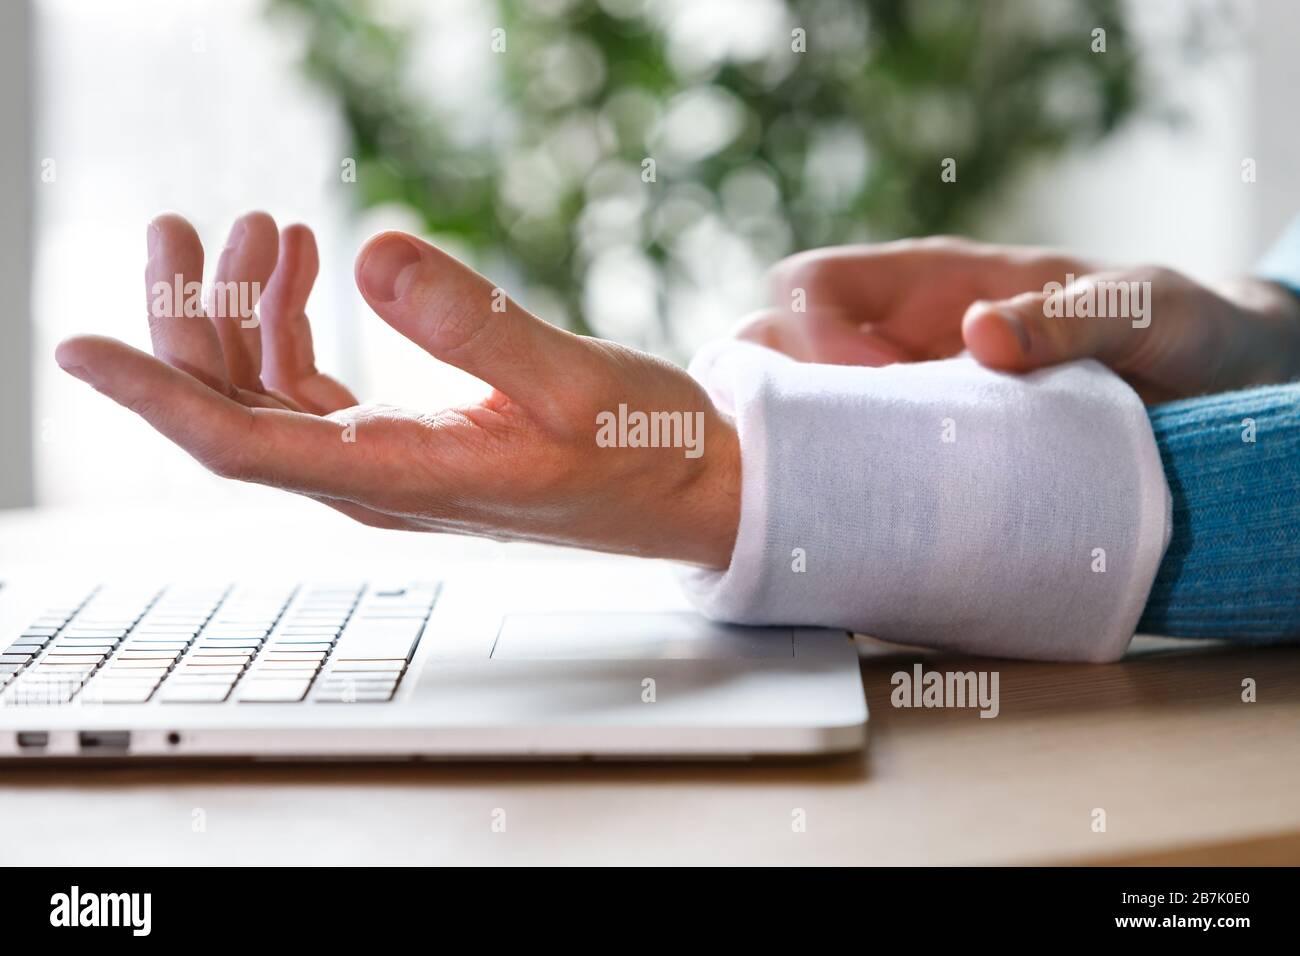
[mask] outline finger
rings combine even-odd
[[[866,347],[880,354],[855,364],[880,365],[948,357],[961,351],[960,319],[973,297],[974,280],[967,272],[986,255],[978,245],[961,239],[939,238],[826,248],[799,253],[776,264],[769,277],[769,300],[776,309],[788,312],[840,316],[845,326],[867,335]],[[840,346],[854,355],[858,345],[845,336]]]
[[[991,247],[958,237],[941,236],[876,243],[864,243],[812,249],[793,254],[774,265],[769,273],[769,300],[772,306],[785,310],[832,308],[868,318],[898,305],[899,291],[933,280],[937,270],[956,259],[976,265],[994,255]],[[1000,273],[992,269],[985,278],[996,282]]]
[[[755,342],[780,351],[800,361],[830,364],[881,366],[911,360],[910,356],[900,347],[876,331],[868,324],[857,326],[836,310],[818,310],[797,314],[771,309],[755,313],[743,319],[734,332],[737,338]]]
[[[1106,361],[1120,354],[1142,322],[1127,315],[1111,315],[1105,305],[1108,283],[1124,281],[1103,276],[1087,276],[1065,287],[1048,292],[1027,293],[999,302],[977,301],[970,306],[962,320],[963,339],[974,357],[990,367],[1016,371],[1035,369],[1076,359],[1090,357]]]
[[[316,372],[312,339],[305,313],[306,304],[319,270],[319,260],[314,235],[306,226],[294,224],[280,232],[278,263],[263,295],[261,306],[263,357],[263,376],[268,385],[289,392],[295,382]]]
[[[594,358],[581,338],[542,321],[515,304],[488,280],[440,250],[409,235],[387,231],[369,240],[358,255],[355,278],[364,297],[380,317],[435,357],[488,382],[506,396],[540,414],[557,413],[557,397]]]
[[[221,343],[229,379],[235,386],[261,392],[261,337],[255,310],[262,291],[272,276],[278,256],[278,236],[274,220],[265,212],[253,212],[236,219],[219,259],[209,297],[208,311]]]
[[[208,386],[224,394],[231,389],[220,341],[202,306],[203,248],[193,227],[183,218],[174,214],[165,214],[153,219],[148,228],[149,259],[145,271],[150,332],[154,354],[164,362],[191,375]]]
[[[887,286],[874,280],[877,273],[898,265],[899,254],[894,244],[865,245],[861,244],[808,250],[788,257],[772,267],[769,276],[769,301],[776,309],[795,310],[816,305],[843,308],[856,313],[873,313],[882,308],[887,297]]]
[[[746,316],[740,320],[732,330],[732,336],[737,339],[754,343],[781,352],[799,361],[808,361],[801,342],[790,340],[789,331],[781,320],[781,314],[775,310],[763,310]]]
[[[308,227],[295,223],[280,232],[278,262],[261,299],[262,379],[267,386],[288,396],[307,410],[321,414],[356,405],[357,400],[348,389],[316,369],[312,334],[305,308],[319,270],[319,259],[314,235]]]
[[[330,419],[273,408],[249,408],[204,386],[192,377],[124,343],[100,336],[79,336],[62,342],[55,355],[62,368],[136,413],[211,470],[223,476],[270,484],[289,490],[356,501],[400,479],[399,475],[379,473],[372,457],[355,453],[356,445],[345,440],[345,425]]]
[[[1038,248],[987,244],[957,236],[933,236],[878,243],[846,245],[802,251],[778,262],[769,273],[771,304],[787,308],[795,295],[806,298],[808,305],[837,305],[856,312],[879,309],[893,303],[899,289],[940,278],[937,270],[943,270],[942,281],[977,288],[987,297],[1005,297],[1042,284],[1043,273],[1080,275],[1099,271],[1068,255]]]

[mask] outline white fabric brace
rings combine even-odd
[[[887,640],[985,655],[1052,660],[1109,661],[1124,654],[1170,537],[1170,499],[1157,447],[1141,400],[1121,379],[1095,361],[1080,361],[1021,376],[990,371],[968,357],[876,368],[806,364],[747,342],[708,346],[690,366],[722,410],[735,418],[740,436],[743,482],[739,533],[730,566],[724,573],[687,568],[682,580],[696,607],[712,618],[740,623],[836,626]]]

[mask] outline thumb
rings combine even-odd
[[[511,399],[542,414],[554,410],[557,397],[593,359],[582,338],[544,322],[510,300],[501,289],[453,257],[411,235],[388,231],[369,239],[357,256],[355,271],[357,285],[370,307],[395,329],[435,357],[489,383]]]
[[[1085,300],[1096,302],[1097,285],[1092,278],[1086,278],[1049,293],[1033,292],[998,301],[976,301],[968,307],[962,321],[962,335],[966,346],[977,360],[989,367],[1013,371],[1026,371],[1086,357],[1106,360],[1116,352],[1132,329],[1132,323],[1121,318],[1098,316],[1095,309],[1077,308]]]

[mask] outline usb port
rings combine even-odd
[[[129,748],[130,738],[130,731],[81,731],[79,735],[79,743],[81,751],[95,750],[124,752]]]
[[[49,740],[49,733],[42,731],[20,731],[16,733],[16,742],[19,749],[36,750],[43,749],[47,747]]]

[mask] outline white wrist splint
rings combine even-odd
[[[737,419],[743,464],[742,514],[732,562],[726,573],[687,569],[683,583],[698,608],[709,617],[738,623],[837,626],[891,641],[987,655],[1056,660],[1103,661],[1119,658],[1129,643],[1168,541],[1170,498],[1157,448],[1140,398],[1098,362],[1081,361],[1021,376],[992,372],[968,358],[876,368],[805,364],[749,343],[710,345],[690,367],[721,409]]]

